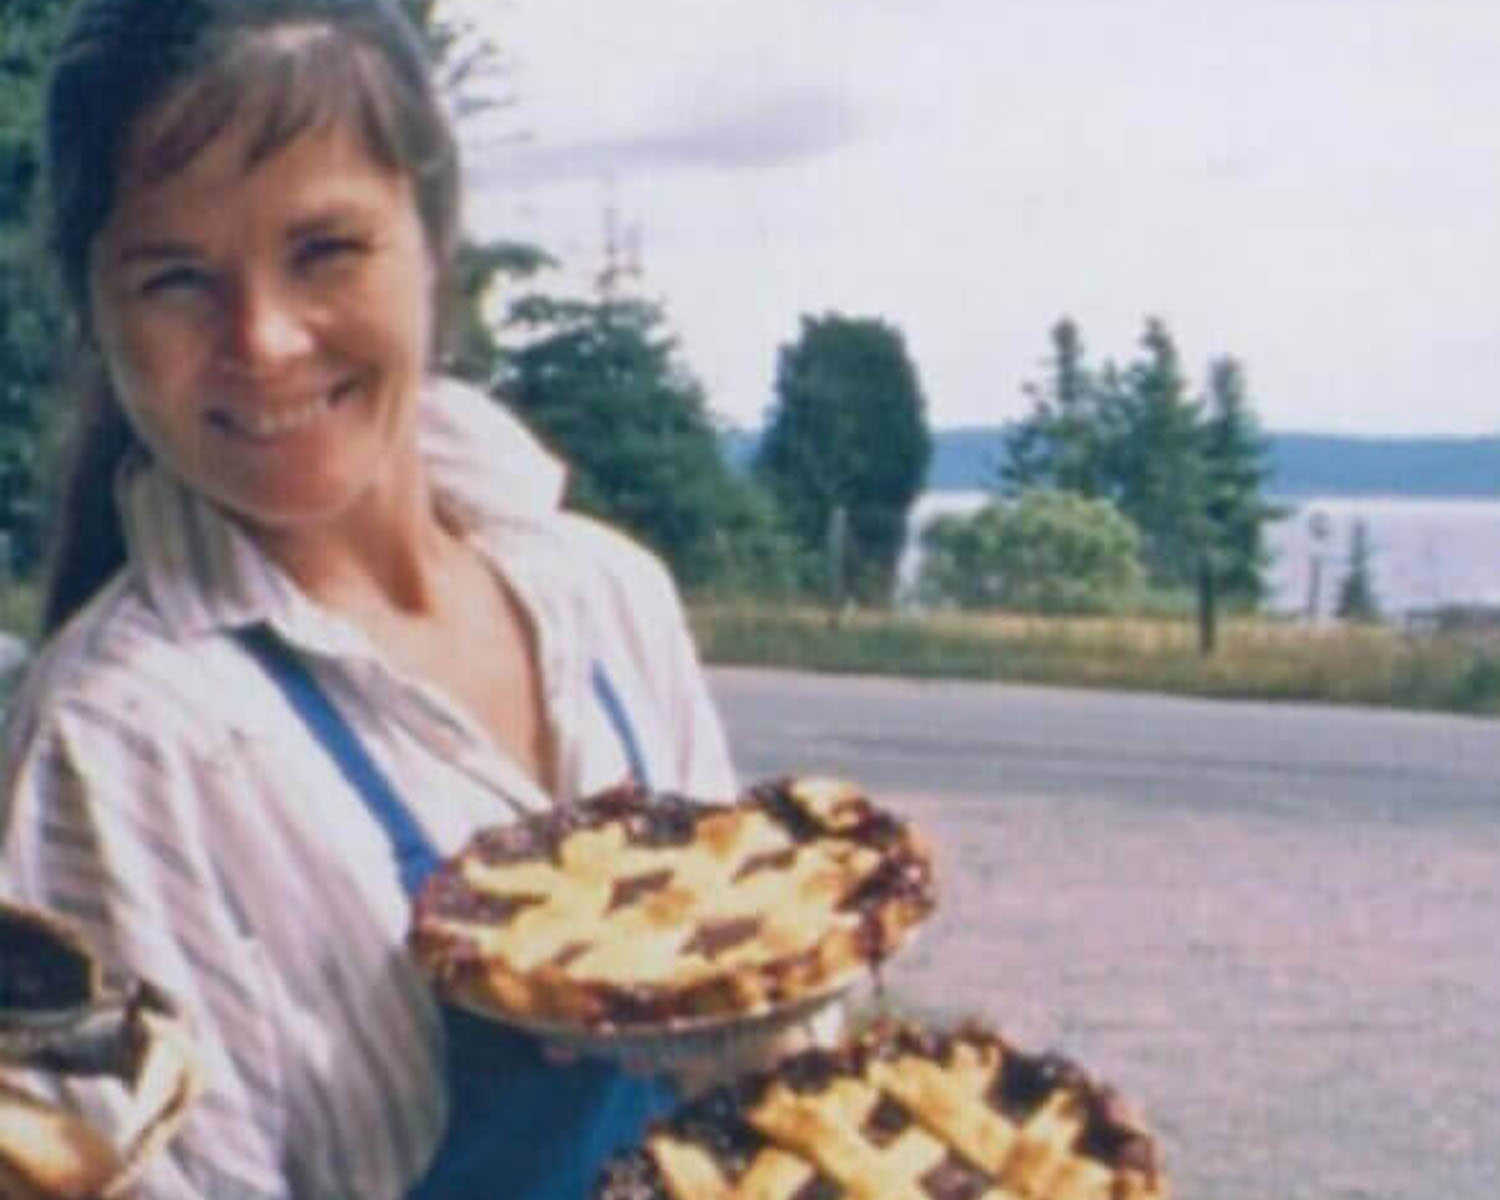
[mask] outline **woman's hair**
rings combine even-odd
[[[91,334],[89,267],[92,245],[111,215],[125,162],[148,179],[165,177],[184,166],[238,117],[253,120],[246,168],[268,158],[309,130],[346,121],[359,130],[374,159],[410,178],[438,281],[434,302],[442,331],[459,237],[459,167],[451,128],[433,83],[423,42],[393,0],[81,0],[53,67],[48,96],[44,152],[49,250],[84,346],[78,388],[80,408],[56,514],[43,615],[43,630],[50,634],[89,599],[124,562],[124,541],[113,492],[116,467],[136,443],[105,372]],[[143,117],[155,113],[149,141],[141,142]]]

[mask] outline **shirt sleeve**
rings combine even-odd
[[[49,910],[74,924],[100,955],[107,971],[151,980],[179,1001],[191,1024],[202,1068],[202,1089],[172,1144],[147,1167],[132,1194],[140,1200],[281,1200],[290,1195],[281,1158],[283,1111],[277,1046],[263,960],[236,918],[235,906],[216,871],[210,800],[224,786],[213,755],[193,746],[191,734],[74,702],[36,725],[20,745],[11,745],[0,809],[0,877],[19,901]],[[53,1097],[116,1137],[138,1119],[129,1091],[117,1083],[68,1081]]]

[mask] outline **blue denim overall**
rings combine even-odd
[[[648,1121],[667,1112],[676,1099],[668,1081],[631,1078],[609,1063],[587,1060],[563,1067],[546,1062],[535,1040],[447,1005],[443,1008],[450,1098],[449,1123],[433,1163],[407,1200],[583,1200],[606,1157],[638,1140]],[[242,631],[241,640],[275,681],[314,736],[323,744],[389,837],[405,889],[413,896],[440,860],[393,787],[302,662],[269,631],[260,628]],[[626,712],[600,663],[593,670],[595,692],[621,741],[636,780],[649,786],[644,760]]]

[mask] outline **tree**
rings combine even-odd
[[[1226,597],[1254,607],[1264,596],[1264,575],[1268,562],[1263,526],[1281,515],[1281,509],[1264,501],[1261,490],[1269,474],[1266,446],[1247,400],[1244,369],[1234,358],[1220,357],[1209,364],[1208,411],[1202,444],[1207,466],[1207,516],[1217,584]]]
[[[509,355],[499,388],[516,413],[564,456],[573,468],[569,500],[579,508],[619,524],[663,556],[685,588],[702,588],[732,580],[769,590],[790,585],[791,548],[766,497],[757,496],[748,481],[732,473],[722,456],[700,384],[677,361],[674,341],[664,332],[661,309],[640,299],[561,300],[531,295],[514,303],[507,321],[524,339]]]
[[[1169,586],[1189,586],[1196,580],[1208,535],[1206,511],[1208,483],[1198,405],[1190,399],[1175,343],[1161,320],[1151,317],[1142,336],[1143,357],[1126,368],[1122,435],[1118,451],[1118,505],[1143,531],[1146,567],[1153,581]]]
[[[35,198],[40,169],[41,86],[50,57],[61,37],[66,6],[53,0],[9,0],[0,11],[0,166],[0,530],[7,538],[10,557],[0,568],[31,569],[39,559],[44,515],[43,492],[56,431],[58,405],[52,402],[59,370],[61,307],[38,255]]]
[[[1114,439],[1105,392],[1097,386],[1085,363],[1083,343],[1076,324],[1066,316],[1052,327],[1053,355],[1047,362],[1048,377],[1041,383],[1026,383],[1022,389],[1034,405],[1030,414],[1011,428],[1006,443],[1006,456],[1000,467],[1000,491],[1011,496],[1033,488],[1052,488],[1090,497],[1108,496],[1111,486],[1109,457]]]
[[[863,602],[888,602],[905,533],[907,512],[922,487],[932,450],[921,386],[899,330],[878,319],[831,314],[802,318],[798,339],[779,348],[776,377],[776,402],[753,468],[776,498],[799,545],[811,560],[826,545],[835,511],[842,509],[846,517],[845,563],[850,596]]]
[[[1374,622],[1380,619],[1380,611],[1373,584],[1372,563],[1373,555],[1367,522],[1361,519],[1356,521],[1351,529],[1347,571],[1341,583],[1336,606],[1336,613],[1342,620],[1357,622]]]
[[[454,309],[450,314],[449,344],[445,348],[443,364],[444,372],[491,390],[500,382],[507,369],[508,353],[496,335],[495,321],[487,310],[491,293],[502,277],[514,283],[525,281],[558,264],[547,252],[532,244],[506,241],[467,243],[460,247],[456,270]]]
[[[1282,512],[1262,499],[1261,489],[1267,476],[1266,449],[1249,406],[1242,365],[1228,356],[1210,362],[1207,398],[1193,398],[1173,339],[1162,321],[1149,319],[1141,339],[1142,355],[1122,370],[1110,361],[1091,372],[1084,361],[1082,341],[1073,322],[1065,317],[1052,328],[1053,353],[1045,380],[1022,388],[1034,403],[1031,412],[1011,430],[999,479],[999,493],[1013,496],[1032,488],[1053,488],[1112,501],[1139,528],[1151,583],[1175,590],[1197,585],[1201,604],[1211,609],[1220,593],[1235,602],[1256,604],[1263,596],[1266,561],[1263,526]],[[1202,614],[1211,625],[1212,611]]]
[[[971,517],[941,516],[928,525],[922,536],[923,556],[917,591],[926,600],[969,608],[1005,607],[1027,611],[1074,613],[1111,611],[1132,600],[1143,582],[1140,531],[1109,502],[1085,498],[1071,491],[1030,490],[1015,498],[990,504]]]

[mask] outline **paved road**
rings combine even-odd
[[[944,895],[940,917],[891,973],[893,995],[934,1015],[981,1014],[1028,1046],[1060,1048],[1137,1101],[1163,1136],[1180,1200],[1491,1200],[1500,1190],[1500,726],[1493,721],[1305,706],[1238,704],[986,685],[838,679],[746,670],[715,670],[712,678],[745,776],[820,769],[858,778],[924,826],[938,846]]]

